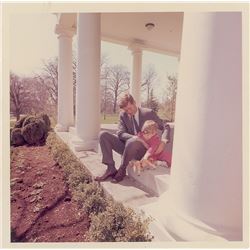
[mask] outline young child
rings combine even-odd
[[[152,168],[153,168],[157,167],[155,165],[156,161],[162,161],[166,162],[168,167],[172,166],[171,165],[171,155],[167,150],[159,151],[158,148],[161,142],[161,139],[158,134],[158,128],[157,123],[156,123],[152,120],[147,120],[144,124],[142,128],[141,132],[138,133],[138,138],[144,145],[147,149],[147,150],[144,156],[141,161],[135,161],[133,164],[134,171],[135,171],[139,174],[142,169],[148,166]]]

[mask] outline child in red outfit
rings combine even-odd
[[[148,165],[155,168],[154,162],[155,164],[156,162],[157,161],[162,161],[166,162],[168,167],[172,166],[171,165],[171,155],[168,151],[164,150],[159,152],[158,148],[161,142],[161,139],[158,134],[158,128],[157,123],[151,120],[147,120],[144,124],[142,128],[141,132],[138,133],[138,138],[144,145],[147,149],[147,150],[143,158],[140,162],[135,162],[134,166],[138,173],[141,171],[139,170],[143,168],[147,165]]]

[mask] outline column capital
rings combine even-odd
[[[56,34],[58,34],[58,38],[63,37],[67,37],[72,38],[76,33],[76,27],[65,27],[59,24],[56,24],[55,31]]]
[[[131,43],[130,43],[128,47],[129,51],[130,49],[132,53],[141,53],[143,49],[144,45],[143,41],[137,42],[139,41],[135,41]]]

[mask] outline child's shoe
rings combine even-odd
[[[162,161],[156,161],[156,166],[164,167],[168,168],[169,167],[167,163],[168,162]]]

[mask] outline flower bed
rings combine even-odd
[[[89,229],[85,236],[87,241],[98,242],[100,241],[105,242],[119,242],[123,241],[128,242],[151,241],[153,238],[148,229],[151,218],[143,218],[143,215],[138,215],[130,208],[125,207],[124,205],[115,201],[110,197],[106,196],[101,186],[94,182],[90,173],[68,147],[54,132],[50,132],[46,142],[47,146],[50,148],[55,160],[64,170],[66,174],[67,182],[75,200],[76,200],[79,206],[79,209],[83,211],[89,215],[91,220]]]

